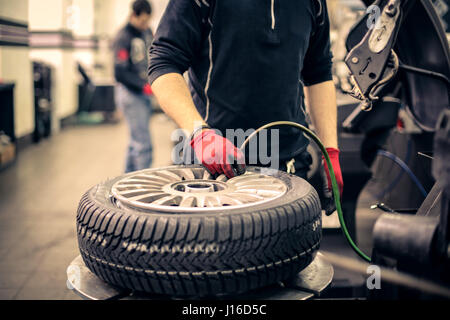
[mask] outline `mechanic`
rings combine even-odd
[[[147,81],[148,55],[148,50],[153,39],[152,33],[149,27],[149,23],[152,11],[150,3],[146,0],[135,0],[132,5],[132,12],[126,26],[120,30],[114,42],[115,70],[115,76],[117,83],[115,90],[115,98],[117,106],[123,113],[126,119],[129,129],[130,136],[126,159],[126,164],[125,173],[148,168],[152,163],[152,146],[150,137],[149,124],[152,108],[150,96],[152,93],[151,88]]]
[[[223,173],[230,178],[245,172],[244,158],[249,159],[232,142],[223,137],[226,129],[256,129],[269,122],[281,120],[295,121],[306,126],[305,97],[309,108],[309,115],[318,135],[326,147],[331,158],[341,193],[343,186],[337,139],[337,115],[336,94],[331,74],[332,56],[330,49],[329,20],[325,0],[284,1],[278,0],[226,0],[171,0],[162,18],[150,50],[149,82],[163,110],[182,128],[192,133],[190,143],[196,156],[211,173],[217,175]],[[312,161],[307,151],[308,139],[298,131],[282,128],[279,133],[280,170],[284,170],[291,159],[295,160],[295,173],[304,178]],[[188,70],[189,81],[187,86],[182,74]],[[210,128],[218,129],[221,134]],[[331,182],[328,176],[329,188]]]

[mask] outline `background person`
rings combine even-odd
[[[114,42],[115,68],[115,78],[118,83],[116,87],[116,103],[125,116],[129,129],[130,136],[126,159],[126,164],[125,173],[148,168],[152,165],[152,146],[150,136],[149,124],[152,107],[150,97],[152,93],[151,88],[147,81],[148,57],[148,49],[153,39],[153,36],[149,26],[152,10],[150,3],[145,0],[136,0],[132,5],[132,12],[127,25],[120,30]]]

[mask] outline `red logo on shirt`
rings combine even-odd
[[[119,61],[125,61],[129,59],[129,54],[127,50],[125,49],[121,49],[118,53],[117,57]]]

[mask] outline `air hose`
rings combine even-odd
[[[251,139],[255,136],[260,132],[265,129],[276,126],[290,126],[295,127],[301,130],[317,144],[323,154],[328,167],[332,183],[332,190],[340,224],[341,228],[346,239],[351,247],[360,257],[369,262],[371,262],[371,258],[364,253],[355,243],[351,237],[346,226],[340,201],[340,195],[339,190],[333,168],[328,154],[325,147],[320,140],[311,130],[304,126],[294,122],[288,121],[278,121],[269,123],[259,128],[248,137],[241,146],[240,149],[244,152],[245,148]]]

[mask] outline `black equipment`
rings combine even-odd
[[[35,121],[35,129],[33,135],[33,141],[38,142],[43,138],[49,137],[51,133],[51,122],[53,105],[52,102],[52,70],[50,66],[40,62],[33,62],[34,88],[34,99]]]
[[[370,166],[377,152],[388,138],[390,130],[395,127],[399,109],[404,108],[412,117],[424,136],[431,134],[431,142],[434,134],[433,159],[433,176],[436,182],[419,209],[403,214],[380,203],[378,207],[386,212],[376,222],[373,232],[373,243],[372,263],[382,266],[391,267],[418,277],[438,282],[449,288],[450,276],[448,272],[450,264],[449,236],[450,172],[449,166],[450,160],[450,52],[448,42],[439,17],[430,0],[378,0],[372,4],[366,0],[365,4],[372,10],[357,23],[348,36],[346,43],[348,51],[345,61],[351,72],[351,81],[354,87],[350,94],[363,102],[344,121],[343,127],[350,132],[361,132],[366,134],[366,140],[363,144],[365,162]],[[375,290],[369,297],[386,299],[409,298],[429,298],[429,295],[397,285],[383,283],[381,291]]]
[[[79,104],[78,113],[89,112],[114,112],[116,109],[114,98],[114,86],[110,84],[104,85],[95,84],[90,78],[83,67],[79,62],[78,64],[78,70],[82,77],[83,81],[79,86]]]

